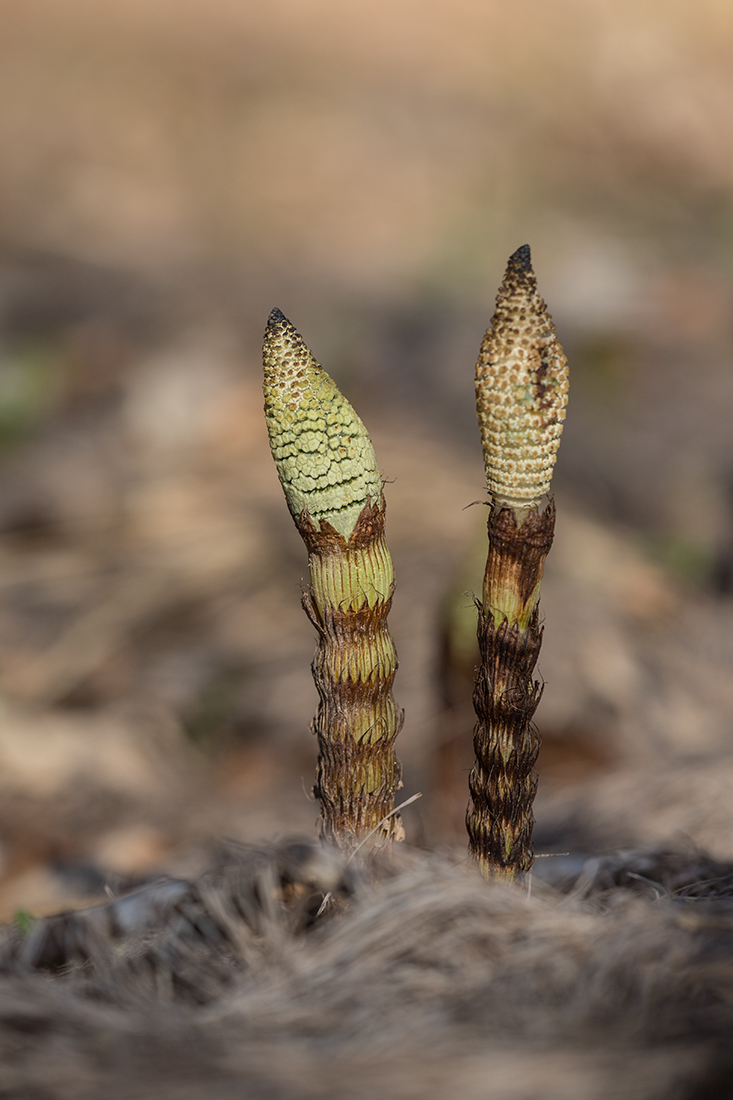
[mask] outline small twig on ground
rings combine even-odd
[[[361,848],[386,822],[391,816],[397,813],[421,797],[422,793],[420,792],[415,794],[395,807],[374,829],[361,840],[351,853],[346,861],[347,865],[351,862]],[[321,916],[332,896],[332,892],[330,890],[325,896],[315,917]]]

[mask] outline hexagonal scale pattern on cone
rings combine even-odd
[[[270,315],[263,346],[265,413],[272,452],[291,514],[297,520],[306,509],[316,525],[324,519],[348,540],[365,505],[381,500],[382,482],[371,442],[362,421],[331,379],[314,358],[299,333],[279,310],[275,308]]]
[[[516,508],[533,506],[549,488],[565,416],[568,392],[568,365],[545,303],[538,293],[529,247],[525,244],[511,256],[497,297],[496,310],[482,344],[476,369],[476,400],[488,488],[495,502],[505,502]]]

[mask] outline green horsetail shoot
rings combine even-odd
[[[277,308],[270,314],[263,347],[265,413],[272,453],[290,512],[308,550],[310,585],[303,597],[303,606],[319,637],[312,668],[320,703],[313,726],[318,738],[319,752],[314,792],[321,805],[321,833],[349,850],[376,829],[381,839],[402,838],[401,824],[394,810],[394,795],[401,783],[401,769],[393,746],[403,720],[391,694],[398,658],[386,624],[394,589],[393,566],[384,536],[385,508],[382,480],[368,433],[357,414],[307,348],[301,336]]]

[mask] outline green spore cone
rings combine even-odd
[[[317,528],[324,520],[348,540],[365,505],[379,503],[382,495],[382,481],[373,448],[364,424],[331,378],[316,361],[300,335],[279,309],[273,309],[268,320],[263,349],[265,412],[272,453],[290,511],[297,524],[303,512],[307,511]]]

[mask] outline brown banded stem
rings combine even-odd
[[[541,497],[548,492],[565,415],[568,389],[567,362],[545,304],[538,293],[528,245],[523,246],[511,256],[497,299],[495,314],[483,340],[476,369],[476,401],[490,504],[488,523],[489,546],[478,624],[480,660],[474,691],[476,761],[469,778],[470,800],[467,816],[470,849],[485,877],[511,880],[532,866],[533,809],[537,781],[534,769],[541,741],[532,720],[543,689],[533,676],[542,640],[538,603],[544,563],[552,543],[555,518],[554,502],[540,508]]]
[[[394,794],[401,784],[401,770],[393,746],[403,720],[391,694],[398,658],[386,623],[394,589],[393,566],[384,536],[385,508],[382,481],[366,428],[330,377],[314,359],[302,338],[279,310],[271,311],[263,347],[265,413],[272,452],[291,514],[308,550],[310,585],[302,604],[319,637],[312,670],[320,701],[313,727],[318,737],[319,753],[314,791],[321,804],[321,832],[347,849],[354,846],[394,810]],[[402,826],[395,814],[383,825],[382,838],[402,838]]]

